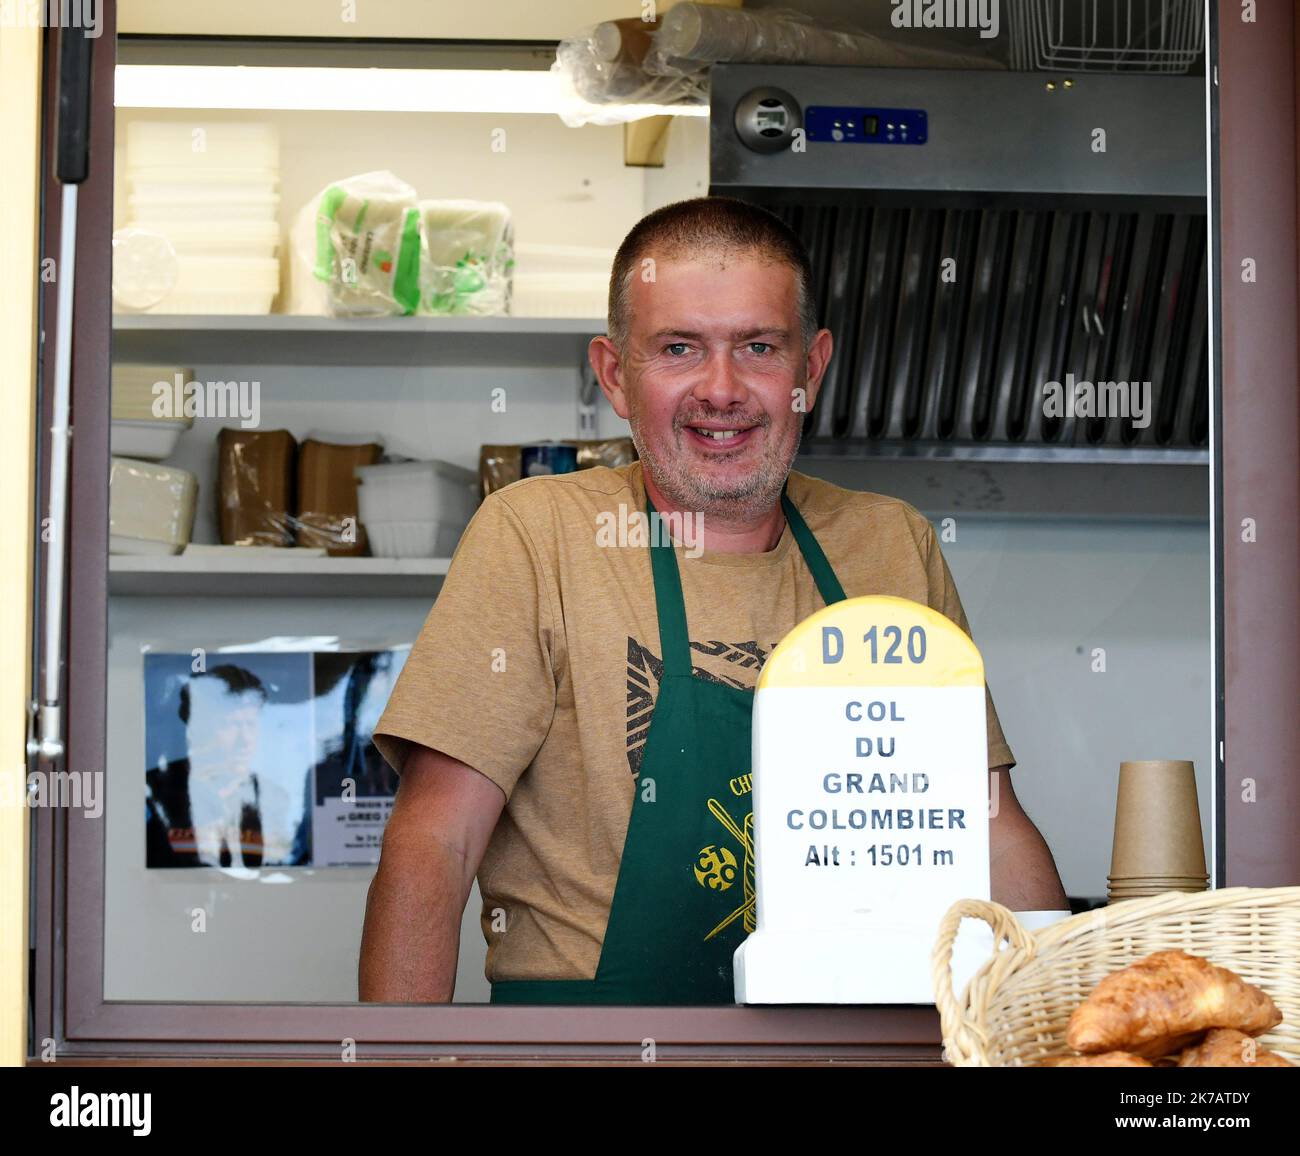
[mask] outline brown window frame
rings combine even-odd
[[[1294,704],[1300,700],[1300,637],[1278,646],[1277,623],[1260,609],[1295,607],[1300,534],[1294,512],[1300,463],[1300,397],[1297,384],[1297,125],[1300,121],[1295,13],[1273,8],[1286,29],[1242,25],[1235,6],[1211,4],[1210,66],[1219,79],[1211,100],[1212,181],[1214,354],[1213,441],[1217,728],[1234,768],[1275,768],[1268,804],[1251,805],[1227,796],[1223,760],[1218,767],[1216,877],[1222,886],[1300,884],[1300,733],[1294,726]],[[33,1055],[51,1038],[64,1061],[102,1057],[338,1057],[343,1040],[355,1040],[358,1060],[440,1056],[496,1061],[533,1058],[640,1062],[643,1041],[654,1040],[658,1058],[940,1064],[938,1014],[930,1007],[809,1008],[551,1008],[436,1005],[173,1003],[107,1001],[103,997],[105,824],[65,809],[34,812]],[[71,504],[75,520],[69,559],[68,766],[104,767],[106,714],[108,398],[112,332],[110,280],[112,171],[94,158],[111,157],[116,4],[104,4],[104,34],[95,48],[91,175],[80,192],[74,369]],[[1240,255],[1286,255],[1292,277],[1270,274],[1267,297],[1232,274]],[[58,186],[46,184],[44,252],[58,252]],[[1248,547],[1223,529],[1252,515],[1269,532]],[[1297,103],[1296,119],[1256,115],[1280,94]],[[46,108],[54,107],[53,40],[45,46]],[[41,353],[46,381],[53,375],[52,342]],[[1259,474],[1260,459],[1288,466]],[[43,309],[53,315],[52,287],[46,286]],[[1267,365],[1267,381],[1248,374]]]

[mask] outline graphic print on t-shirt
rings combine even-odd
[[[627,668],[626,752],[630,769],[634,776],[639,774],[641,760],[663,671],[663,660],[633,637],[628,635]],[[752,689],[756,684],[759,671],[776,644],[765,647],[753,640],[733,643],[710,640],[705,642],[690,641],[690,647],[707,665],[696,659],[692,665],[692,675],[709,681],[727,684],[743,689]],[[746,672],[747,678],[731,677],[726,673],[728,666]]]
[[[734,801],[709,798],[707,808],[717,823],[717,841],[700,848],[693,867],[696,883],[720,894],[730,891],[739,879],[742,895],[733,901],[730,896],[720,907],[723,917],[703,938],[707,941],[741,919],[747,934],[756,928],[756,909],[751,776],[747,771],[728,781]],[[663,671],[662,659],[629,635],[627,673],[627,757],[632,774],[638,775]],[[774,644],[765,648],[755,641],[729,643],[712,640],[689,643],[692,649],[708,666],[692,661],[692,676],[750,690]],[[734,677],[727,670],[744,671],[748,677]]]

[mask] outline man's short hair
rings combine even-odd
[[[265,703],[268,697],[268,693],[263,683],[250,671],[245,668],[232,664],[223,664],[192,677],[181,687],[178,713],[182,722],[188,722],[190,711],[190,683],[201,678],[212,678],[224,683],[229,693],[233,695],[248,693],[257,693]]]
[[[648,214],[633,227],[618,249],[611,271],[607,323],[608,336],[621,351],[625,346],[629,331],[630,285],[641,261],[652,254],[658,259],[720,251],[724,253],[755,253],[796,270],[801,335],[806,350],[818,330],[813,274],[807,250],[799,236],[771,212],[759,206],[729,197],[702,197],[672,203]]]

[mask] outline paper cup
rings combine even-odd
[[[1177,882],[1204,882],[1208,880],[1208,874],[1179,875],[1149,874],[1151,875],[1108,875],[1108,882],[1124,884],[1135,884],[1172,881]]]
[[[1200,877],[1206,870],[1193,762],[1189,761],[1156,760],[1122,762],[1119,776],[1111,870],[1111,878],[1147,877],[1151,878]]]
[[[1204,886],[1208,885],[1208,877],[1121,877],[1108,880],[1109,885],[1113,887],[1153,886],[1157,885]]]
[[[1107,878],[1113,880],[1144,879],[1209,879],[1208,871],[1196,872],[1150,871],[1152,872],[1115,872],[1108,874]]]
[[[1122,894],[1159,894],[1171,891],[1194,892],[1207,890],[1204,885],[1154,885],[1150,886],[1110,888],[1107,893],[1111,895]]]
[[[1159,875],[1153,874],[1141,876],[1114,876],[1108,877],[1108,883],[1112,886],[1145,886],[1157,884],[1174,883],[1201,885],[1208,883],[1208,876],[1166,875]]]
[[[1177,892],[1178,893],[1193,894],[1204,891],[1203,887],[1156,887],[1152,888],[1139,888],[1119,890],[1111,890],[1108,894],[1108,899],[1112,901],[1127,898],[1145,898]]]

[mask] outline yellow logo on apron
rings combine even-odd
[[[756,901],[752,810],[744,817],[742,830],[717,799],[709,798],[708,809],[725,829],[743,848],[743,902],[704,937],[706,941],[723,931],[738,918],[742,918],[746,933],[754,932],[756,925]],[[726,891],[734,882],[736,871],[736,858],[729,848],[721,845],[708,845],[700,851],[695,866],[695,873],[698,884],[720,891]]]
[[[699,884],[720,891],[729,889],[733,885],[737,872],[737,864],[734,854],[725,846],[709,845],[701,850],[695,867],[695,876]]]

